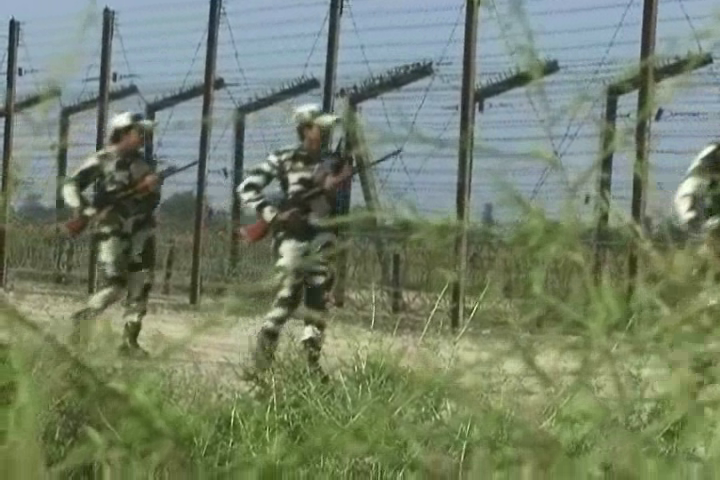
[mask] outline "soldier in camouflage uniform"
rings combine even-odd
[[[715,142],[709,145],[696,156],[689,168],[675,195],[673,206],[680,224],[686,228],[690,234],[701,234],[703,243],[699,251],[702,266],[698,272],[703,273],[710,271],[716,284],[720,281],[720,143]],[[716,353],[707,349],[705,345],[700,348],[693,344],[692,370],[697,376],[697,389],[715,380]],[[709,317],[703,316],[693,323],[694,328],[690,336],[692,344],[698,339],[707,339],[714,329],[714,321]]]
[[[273,226],[272,244],[277,260],[275,265],[281,277],[281,286],[258,334],[255,352],[255,367],[258,372],[269,368],[273,360],[281,330],[303,300],[307,311],[304,321],[305,327],[301,340],[311,370],[320,375],[323,380],[328,379],[319,363],[326,326],[327,294],[333,282],[329,261],[336,242],[335,228],[321,225],[322,221],[333,209],[331,195],[322,196],[299,207],[281,210],[270,202],[263,190],[274,180],[278,180],[284,198],[297,198],[322,183],[329,193],[333,189],[332,176],[322,174],[324,168],[321,150],[323,134],[329,131],[339,120],[337,116],[323,113],[319,106],[310,104],[296,109],[294,117],[300,143],[296,146],[275,151],[263,162],[250,170],[246,178],[237,189],[241,203],[256,210],[262,218]]]
[[[674,209],[681,224],[693,232],[701,231],[703,235],[703,245],[702,252],[713,266],[716,271],[720,265],[720,143],[711,143],[695,157],[677,191],[674,200]]]
[[[125,112],[112,117],[109,127],[109,145],[88,158],[73,175],[66,180],[62,192],[66,204],[74,210],[76,217],[91,217],[98,215],[94,233],[98,249],[98,263],[103,275],[101,288],[89,298],[86,307],[74,313],[72,317],[74,324],[73,341],[84,341],[83,334],[89,326],[89,322],[127,294],[128,301],[124,313],[125,323],[120,353],[144,355],[148,354],[138,345],[138,339],[146,312],[154,268],[154,212],[160,201],[160,180],[155,174],[153,167],[146,162],[140,149],[144,143],[144,132],[155,124],[141,115]],[[115,201],[113,197],[130,186],[138,184],[142,178],[144,190],[128,198]],[[88,201],[82,192],[97,182],[97,188],[93,203]],[[107,204],[111,206],[98,212],[98,205]]]

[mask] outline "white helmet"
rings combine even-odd
[[[306,104],[295,108],[293,115],[293,120],[297,126],[310,125],[310,124],[317,125],[322,128],[330,128],[334,126],[339,122],[340,118],[336,115],[328,113],[324,113],[319,105],[315,104]]]
[[[125,129],[129,127],[138,127],[142,129],[153,129],[155,122],[147,119],[143,114],[130,112],[124,112],[115,115],[110,119],[109,124],[108,132],[111,136],[115,131]]]

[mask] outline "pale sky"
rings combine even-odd
[[[559,60],[561,71],[532,89],[522,89],[491,100],[477,117],[473,180],[473,217],[480,217],[483,202],[502,203],[505,183],[557,214],[567,196],[567,181],[580,177],[597,155],[602,84],[638,62],[642,0],[523,0],[528,22],[523,27],[514,0],[483,1],[478,37],[478,83],[489,81],[522,62],[517,46],[527,45],[527,27],[538,56]],[[382,198],[387,205],[412,205],[422,212],[448,214],[454,211],[464,7],[460,0],[348,1],[342,18],[338,86],[347,86],[400,64],[426,60],[436,61],[436,76],[364,104],[362,113],[375,157],[404,146],[403,156],[376,169]],[[305,74],[323,80],[329,0],[225,0],[220,32],[217,73],[233,86],[216,94],[208,191],[215,206],[229,205],[231,184],[220,171],[232,168],[232,113],[234,104]],[[113,69],[120,77],[115,87],[135,82],[143,94],[111,105],[111,112],[143,108],[143,101],[203,80],[208,1],[116,0],[109,6],[116,10],[117,25],[113,53]],[[18,79],[18,97],[30,94],[50,79],[62,84],[64,105],[97,91],[102,6],[78,0],[20,2],[9,0],[0,4],[0,16],[23,21],[18,64],[27,72]],[[654,127],[649,213],[666,212],[669,195],[695,153],[720,132],[720,65],[694,73],[683,85],[668,84],[660,90],[665,115]],[[698,51],[698,45],[720,57],[717,27],[720,23],[716,0],[660,0],[657,53],[671,55]],[[57,139],[57,104],[31,111],[18,118],[15,141],[15,159],[24,178],[52,204],[55,190],[55,164],[53,144]],[[159,115],[157,153],[176,165],[197,159],[201,98]],[[294,133],[289,120],[289,106],[306,101],[321,102],[321,89],[253,116],[246,135],[246,167],[261,160],[269,150],[293,143]],[[75,117],[71,129],[70,169],[94,149],[95,112]],[[630,212],[632,132],[622,152],[615,156],[614,195],[621,209]],[[564,172],[545,176],[546,164],[536,153],[556,150],[561,156]],[[629,94],[620,104],[621,126],[631,131],[637,97]],[[170,180],[165,194],[194,188],[193,171]],[[497,217],[510,220],[513,213],[498,206]],[[353,189],[353,201],[362,202],[359,183]],[[0,34],[0,43],[7,43],[7,22]],[[595,183],[588,182],[581,192],[592,192]],[[582,207],[582,194],[574,205]]]

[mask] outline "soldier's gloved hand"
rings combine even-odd
[[[77,235],[84,231],[90,221],[91,217],[97,214],[97,210],[92,207],[86,207],[82,208],[74,209],[73,216],[66,224],[66,229],[71,236]]]

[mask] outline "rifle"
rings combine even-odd
[[[152,183],[162,184],[167,178],[190,168],[199,163],[199,161],[194,161],[179,167],[171,166],[164,169],[159,172],[149,174],[142,178],[138,182],[107,197],[96,207],[99,211],[92,216],[80,215],[70,220],[65,223],[65,228],[70,235],[74,237],[82,233],[94,219],[102,218],[110,212],[118,202],[138,195],[142,196],[146,190],[152,189]]]
[[[258,242],[264,238],[269,232],[271,225],[258,215],[257,222],[251,225],[243,226],[238,229],[239,236],[244,239],[245,243],[252,244]],[[283,211],[303,204],[328,192],[324,186],[318,186],[309,190],[298,197],[286,199],[278,210]],[[398,149],[372,162],[368,167],[372,167],[398,155],[402,152],[402,149]],[[354,166],[350,172],[337,176],[337,185],[350,178],[360,171],[358,166]]]

